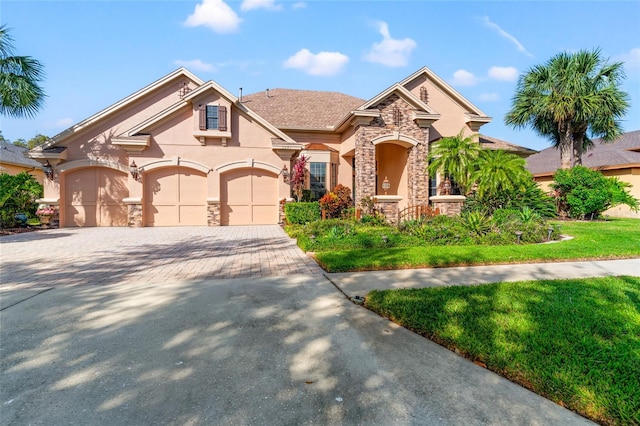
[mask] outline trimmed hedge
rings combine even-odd
[[[320,220],[321,216],[320,208],[318,202],[298,202],[294,203],[285,204],[285,216],[288,224],[304,224]]]

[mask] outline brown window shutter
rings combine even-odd
[[[198,109],[199,115],[199,129],[202,130],[206,130],[206,105],[199,105]]]
[[[218,129],[221,131],[227,131],[227,108],[224,106],[219,106],[218,109]]]

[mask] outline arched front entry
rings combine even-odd
[[[400,196],[399,205],[400,209],[407,207],[409,199],[408,178],[408,167],[409,151],[412,146],[400,141],[391,140],[375,144],[376,174],[376,183],[375,194],[379,196],[383,195]],[[385,191],[383,185],[386,179],[390,187]]]
[[[220,225],[245,225],[278,224],[278,175],[261,168],[237,168],[221,174]]]
[[[66,227],[89,226],[127,226],[128,222],[127,206],[121,201],[129,196],[128,177],[126,173],[112,168],[102,167],[88,167],[68,171],[64,175],[64,202],[62,223]]]
[[[207,226],[207,205],[206,201],[207,187],[207,175],[202,171],[182,166],[171,166],[152,169],[143,174],[144,196],[144,214],[146,226]]]

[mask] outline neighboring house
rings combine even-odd
[[[1,141],[0,144],[0,173],[7,173],[11,175],[15,175],[25,171],[32,175],[41,183],[43,182],[43,176],[42,165],[38,162],[26,156],[29,149]]]
[[[584,153],[582,158],[583,166],[600,171],[606,176],[613,176],[632,185],[630,192],[635,198],[640,199],[640,130],[624,133],[620,138],[612,142],[604,143],[599,139],[595,139],[592,147]],[[543,190],[550,191],[549,185],[553,182],[553,173],[560,168],[560,153],[556,148],[551,147],[527,158],[527,167]],[[628,206],[622,205],[611,208],[603,213],[607,215],[621,217],[631,217],[640,218],[640,212],[632,212]]]
[[[378,207],[390,215],[408,206],[429,204],[429,191],[439,183],[437,177],[430,180],[426,170],[426,158],[430,143],[464,130],[467,135],[477,134],[479,128],[491,119],[426,67],[368,100],[331,92],[278,89],[237,97],[212,81],[204,82],[183,67],[64,131],[30,152],[31,157],[54,166],[53,179],[45,179],[45,202],[60,206],[60,226],[155,226],[277,224],[283,220],[283,204],[292,196],[287,176],[298,156],[303,154],[309,157],[309,180],[316,197],[339,183],[352,188],[357,202],[366,197],[375,197]],[[483,137],[487,144],[495,146],[505,142]],[[385,196],[381,186],[385,178],[391,184]],[[512,146],[514,150],[526,152],[523,148]]]

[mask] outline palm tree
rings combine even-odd
[[[451,137],[445,137],[433,144],[430,151],[428,158],[429,165],[428,170],[430,174],[434,174],[439,173],[451,176],[458,185],[463,195],[467,194],[472,184],[472,175],[474,171],[474,164],[478,157],[481,150],[479,143],[470,136],[464,137],[464,128],[458,135]]]
[[[480,197],[488,193],[499,194],[497,193],[518,189],[523,191],[526,187],[528,182],[532,180],[532,175],[525,169],[525,160],[519,156],[500,150],[491,150],[487,149],[481,151],[479,158],[475,162],[476,169],[472,175],[472,179],[477,187],[476,191]]]
[[[38,85],[44,79],[44,69],[42,64],[29,56],[16,56],[14,51],[13,40],[9,34],[9,30],[4,24],[0,29],[0,115],[18,118],[24,118],[33,117],[43,104],[45,96],[43,89]]]
[[[556,147],[560,149],[561,161],[561,168],[566,169],[581,163],[583,150],[591,144],[590,137],[600,137],[604,141],[612,141],[623,133],[620,121],[629,107],[628,94],[620,90],[619,86],[624,77],[623,62],[608,64],[600,56],[600,49],[590,51],[582,50],[575,53],[560,53],[549,60],[546,64],[535,66],[519,78],[511,109],[505,117],[505,124],[516,128],[530,127],[543,137],[549,138]]]

